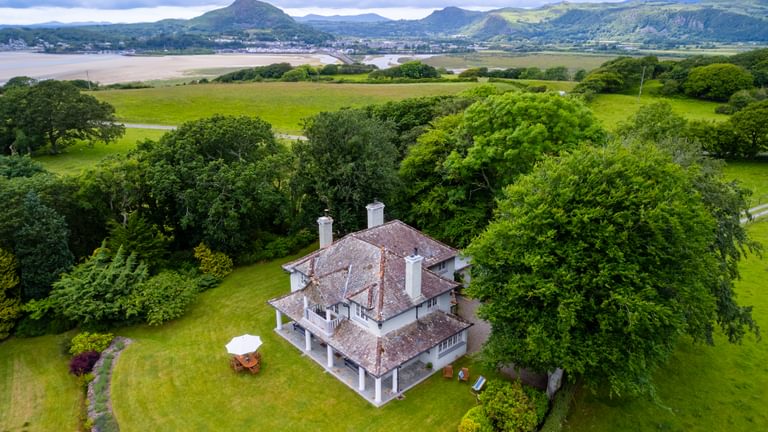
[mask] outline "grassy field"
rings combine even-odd
[[[660,102],[668,102],[672,107],[673,111],[689,120],[708,120],[721,121],[727,119],[726,115],[718,114],[714,112],[717,103],[684,98],[664,98],[651,95],[643,95],[639,101],[637,95],[611,94],[599,94],[589,105],[606,129],[614,130],[619,123],[628,119],[642,106]]]
[[[46,336],[30,339],[11,339],[0,344],[0,431],[77,431],[79,398],[81,394],[74,377],[68,374],[68,356],[61,352],[60,343],[65,336]]]
[[[203,294],[193,309],[181,319],[159,328],[137,327],[119,332],[135,340],[120,359],[113,380],[113,405],[122,431],[167,430],[287,430],[380,431],[408,430],[454,431],[462,414],[476,402],[467,385],[444,379],[438,374],[405,394],[407,399],[394,401],[378,410],[333,377],[274,332],[275,313],[265,300],[289,291],[289,279],[276,262],[241,268],[230,275],[221,286]],[[229,369],[225,345],[231,337],[244,333],[259,334],[265,342],[262,348],[263,366],[260,375],[236,374]],[[472,373],[478,373],[478,368],[472,365]]]
[[[765,340],[756,343],[754,336],[747,336],[742,344],[731,345],[719,334],[714,347],[683,341],[667,365],[656,373],[655,380],[662,406],[643,399],[625,398],[610,398],[585,391],[578,393],[565,430],[571,432],[594,431],[598,432],[631,431],[709,432],[714,431],[768,431],[768,412],[765,408],[768,401],[768,345]],[[768,262],[751,256],[741,266],[743,279],[738,283],[738,299],[742,305],[754,305],[754,316],[765,332],[768,327],[768,294],[765,290],[765,282],[768,278]],[[761,222],[750,226],[750,233],[768,248],[768,222]]]
[[[725,165],[724,170],[726,176],[730,179],[737,179],[746,187],[750,189],[753,193],[750,199],[751,206],[755,206],[768,203],[768,161],[730,161]]]
[[[543,69],[560,66],[564,66],[573,72],[583,68],[588,71],[598,67],[605,62],[618,57],[617,55],[610,55],[575,53],[541,53],[519,54],[495,51],[444,55],[432,57],[421,61],[434,67],[444,67],[450,69],[463,69],[476,67],[505,68],[537,67]]]
[[[146,139],[157,139],[166,132],[161,130],[139,129],[126,129],[126,134],[115,142],[109,144],[97,143],[91,146],[85,143],[76,144],[70,147],[65,148],[61,154],[41,156],[34,158],[43,164],[47,170],[61,175],[77,174],[82,170],[90,168],[107,155],[124,154],[135,147],[137,142]]]
[[[413,97],[454,94],[477,85],[473,83],[390,84],[383,85],[361,84],[295,83],[269,82],[264,83],[194,85],[145,89],[104,91],[94,92],[94,96],[113,105],[120,120],[133,123],[176,125],[184,122],[217,114],[240,115],[256,115],[271,123],[277,132],[300,134],[302,120],[322,111],[334,111],[344,107],[356,107]]]

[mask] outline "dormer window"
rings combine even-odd
[[[354,314],[355,318],[364,321],[368,322],[368,318],[366,314],[365,316],[365,309],[360,305],[356,303],[355,302]]]
[[[437,307],[438,302],[438,298],[436,297],[434,298],[429,299],[425,302],[427,311],[431,311],[433,309]]]
[[[446,271],[445,270],[447,266],[446,261],[442,261],[436,265],[436,270],[440,272]]]

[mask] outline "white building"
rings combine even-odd
[[[368,228],[348,235],[334,242],[332,238],[332,219],[326,216],[318,219],[321,249],[282,267],[290,273],[291,293],[268,301],[276,310],[276,331],[310,355],[329,371],[375,405],[380,406],[466,353],[467,329],[472,325],[452,313],[455,306],[455,290],[459,285],[452,277],[467,264],[457,259],[458,251],[429,237],[398,220],[384,223],[384,204],[376,202],[368,206]],[[292,321],[283,323],[283,314]]]

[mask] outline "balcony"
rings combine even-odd
[[[304,308],[304,318],[311,324],[326,335],[331,336],[338,326],[346,317],[331,312],[330,315],[332,319],[328,320],[325,315],[320,315],[321,310],[308,308]]]

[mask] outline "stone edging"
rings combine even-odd
[[[101,353],[101,356],[94,366],[93,370],[94,378],[88,385],[87,396],[88,405],[87,409],[88,419],[93,423],[92,432],[100,432],[95,423],[97,418],[106,415],[111,416],[114,420],[114,415],[112,411],[111,394],[111,378],[114,367],[123,349],[133,342],[131,339],[119,336],[116,336],[113,340],[108,348]],[[104,391],[107,399],[105,405],[106,411],[96,412],[96,403],[95,386],[100,380],[100,372],[102,368],[104,360],[109,355],[113,356],[110,368],[106,373],[107,382]]]

